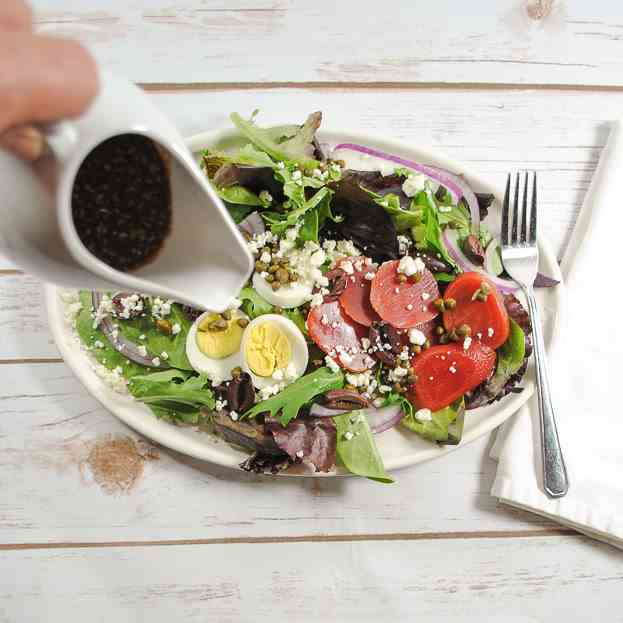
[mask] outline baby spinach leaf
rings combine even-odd
[[[300,378],[288,386],[275,396],[257,404],[245,413],[244,417],[253,417],[261,413],[267,412],[276,417],[281,411],[280,421],[283,426],[287,426],[292,419],[296,418],[301,408],[307,404],[314,398],[332,389],[338,389],[344,386],[344,374],[340,371],[333,372],[326,367],[321,367],[315,371]]]
[[[385,472],[383,462],[374,440],[367,418],[359,410],[332,417],[337,429],[337,456],[346,469],[352,473],[383,483],[394,483],[393,478]]]

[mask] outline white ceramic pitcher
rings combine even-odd
[[[252,258],[241,235],[176,129],[152,104],[143,92],[125,79],[102,73],[100,94],[86,113],[76,120],[61,122],[46,130],[50,154],[33,166],[0,149],[0,249],[22,269],[46,281],[68,287],[131,291],[157,295],[210,310],[223,311],[240,290],[252,271]],[[71,196],[75,177],[84,159],[100,143],[114,136],[129,133],[150,137],[169,155],[172,217],[171,231],[154,261],[130,273],[117,271],[90,253],[78,237],[72,218]]]

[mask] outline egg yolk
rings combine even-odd
[[[200,351],[208,357],[214,359],[222,359],[238,351],[240,347],[243,332],[243,328],[239,325],[236,318],[227,321],[227,327],[216,330],[209,328],[217,321],[222,320],[218,314],[209,314],[201,323],[197,329],[196,341]]]
[[[275,322],[267,322],[253,327],[246,345],[245,354],[248,365],[252,372],[261,377],[270,377],[276,369],[286,368],[291,358],[291,347],[288,338]]]

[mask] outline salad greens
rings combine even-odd
[[[198,423],[201,408],[214,409],[215,405],[214,393],[211,389],[207,376],[203,374],[195,376],[188,372],[172,369],[164,371],[133,376],[129,381],[128,386],[129,391],[136,399],[150,407],[157,417],[173,421],[177,420],[187,423]]]
[[[241,308],[249,317],[252,320],[259,316],[273,312],[273,306],[268,302],[251,286],[245,286],[238,295],[238,297],[242,302]]]
[[[393,478],[386,473],[382,460],[375,443],[367,418],[359,410],[332,417],[337,429],[337,455],[344,467],[352,473],[374,480],[385,483],[394,483]]]
[[[258,403],[244,414],[245,417],[254,417],[261,413],[268,412],[274,417],[281,413],[279,420],[283,426],[287,426],[290,421],[296,417],[301,409],[316,397],[322,395],[329,390],[343,388],[344,380],[344,374],[340,371],[333,372],[326,367],[322,367],[302,377],[285,387],[280,393],[273,397]]]
[[[419,421],[412,409],[401,421],[404,426],[426,439],[436,442],[446,444],[455,445],[459,443],[463,432],[465,409],[463,397],[453,404],[432,413],[430,421]]]

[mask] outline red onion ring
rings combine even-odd
[[[334,150],[343,149],[353,151],[395,163],[419,172],[433,179],[445,187],[452,195],[455,203],[464,197],[470,212],[472,231],[478,232],[480,223],[480,212],[477,197],[463,178],[445,169],[430,165],[426,165],[372,148],[352,143],[341,143],[336,146]]]

